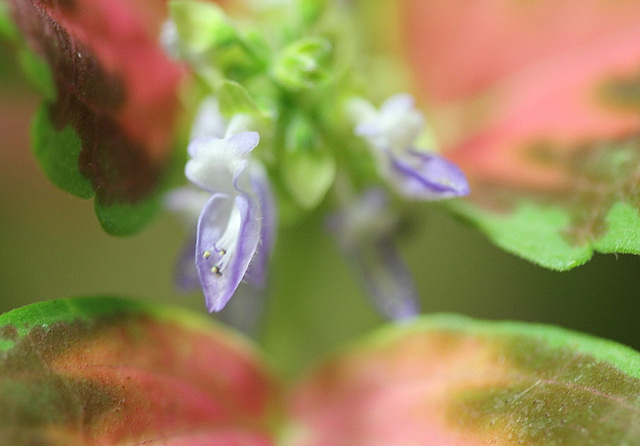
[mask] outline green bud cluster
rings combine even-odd
[[[347,116],[345,104],[348,99],[363,92],[356,71],[358,54],[355,45],[354,27],[345,26],[344,21],[349,20],[351,6],[345,2],[330,2],[325,0],[253,1],[251,6],[226,10],[213,3],[195,0],[172,0],[169,6],[177,37],[177,54],[188,63],[197,80],[197,98],[213,95],[217,97],[221,114],[228,118],[240,113],[251,116],[260,135],[260,143],[253,153],[266,167],[277,195],[282,221],[295,219],[321,205],[339,176],[349,177],[349,187],[357,189],[377,178],[375,164],[362,140],[353,134],[354,122]]]

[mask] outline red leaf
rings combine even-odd
[[[157,42],[160,22],[165,13],[164,1],[142,0],[134,2],[119,0],[102,1],[80,0],[9,0],[17,24],[30,47],[51,66],[58,97],[50,108],[51,120],[59,130],[70,124],[79,136],[82,144],[79,165],[81,173],[90,179],[101,203],[123,202],[132,203],[148,195],[157,184],[170,147],[170,139],[178,104],[176,92],[182,69],[164,55]]]
[[[35,315],[47,314],[57,318],[75,318],[72,323],[61,320],[49,324],[37,323],[20,336],[21,324],[0,328],[0,340],[14,345],[5,353],[0,350],[0,398],[5,406],[1,410],[0,437],[14,439],[14,444],[31,444],[38,439],[48,439],[46,444],[64,445],[160,444],[169,446],[218,445],[271,445],[269,418],[275,406],[277,387],[253,349],[225,331],[183,315],[156,314],[148,309],[142,311],[122,301],[101,298],[76,300],[70,304],[44,303],[34,310]],[[94,308],[115,308],[87,318],[83,312]],[[17,320],[29,310],[15,315]]]

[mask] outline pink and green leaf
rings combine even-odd
[[[178,110],[177,89],[183,70],[163,53],[158,43],[159,26],[166,12],[165,1],[154,0],[94,2],[89,0],[56,0],[44,2],[32,0],[6,0],[2,4],[3,9],[7,8],[22,37],[22,47],[18,52],[28,75],[44,94],[46,101],[34,126],[34,150],[45,172],[56,185],[83,198],[96,194],[96,206],[112,225],[104,228],[115,234],[129,234],[139,229],[153,214],[156,193],[168,160],[175,117]],[[116,209],[125,205],[136,215],[121,222]],[[69,172],[71,158],[77,158],[73,173]]]
[[[473,194],[455,208],[504,248],[550,268],[567,269],[588,261],[594,251],[640,253],[640,200],[636,191],[640,185],[640,111],[638,89],[640,72],[640,27],[635,19],[640,12],[640,3],[629,0],[610,2],[602,0],[544,0],[533,2],[498,0],[464,2],[406,0],[402,2],[413,63],[425,98],[430,102],[437,132],[443,138],[446,155],[459,164],[469,177]]]
[[[256,352],[236,336],[195,316],[128,301],[103,297],[46,302],[15,310],[0,317],[0,439],[15,446],[31,444],[68,445],[157,444],[176,446],[215,445],[269,445],[276,386]]]
[[[443,445],[576,444],[640,444],[640,354],[620,345],[552,327],[515,323],[478,322],[459,316],[428,316],[403,325],[389,326],[323,362],[284,394],[255,349],[234,334],[203,318],[183,311],[106,297],[48,301],[0,315],[0,438],[15,446],[32,444],[69,445],[159,444],[168,446],[223,445],[393,445],[416,444]]]
[[[14,39],[17,35],[17,31],[11,19],[8,5],[5,0],[0,0],[0,38]]]
[[[285,437],[292,446],[336,445],[500,445],[523,444],[533,445],[640,444],[640,354],[616,344],[556,328],[516,323],[478,322],[455,316],[430,316],[406,326],[388,328],[331,359],[316,369],[295,388],[289,401],[288,410],[293,421]]]

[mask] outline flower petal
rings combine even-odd
[[[435,154],[418,152],[410,149],[401,157],[389,156],[389,168],[388,175],[390,180],[399,192],[409,198],[427,200],[436,200],[468,195],[470,191],[467,180],[463,172],[454,164]]]
[[[211,138],[198,139],[191,142],[188,149],[192,159],[186,163],[185,172],[188,179],[197,186],[212,192],[223,192],[230,193],[232,187],[248,164],[247,154],[256,147],[259,141],[259,134],[255,132],[242,132],[225,139]]]
[[[182,187],[171,190],[164,196],[164,207],[168,210],[180,216],[184,222],[186,227],[191,231],[196,225],[203,208],[211,196],[208,192],[197,189],[193,187]]]
[[[191,140],[196,140],[202,138],[224,138],[226,131],[227,121],[222,115],[219,108],[219,104],[217,98],[213,96],[209,96],[202,101],[191,129]],[[190,152],[189,152],[191,156],[197,156]]]
[[[195,259],[198,272],[209,311],[220,311],[229,300],[242,280],[255,253],[260,239],[260,224],[258,219],[259,207],[256,200],[252,200],[246,195],[239,195],[233,198],[225,194],[214,194],[204,207],[198,223]],[[223,271],[215,272],[211,269],[221,260],[222,255],[213,249],[225,233],[229,224],[234,224],[231,217],[234,211],[239,212],[239,226],[234,231],[233,247],[226,255],[230,256]]]
[[[370,112],[363,104],[354,103],[353,109],[361,112],[355,129],[355,133],[366,138],[375,149],[385,151],[402,152],[408,147],[413,146],[417,138],[424,129],[424,118],[421,112],[414,108],[414,100],[412,96],[407,94],[397,94],[387,99],[381,106],[379,111]]]
[[[415,104],[415,100],[410,94],[406,93],[398,93],[388,98],[381,106],[381,114],[386,115],[394,115],[408,112],[412,110]]]
[[[391,235],[395,232],[396,220],[388,208],[388,197],[382,189],[373,188],[368,190],[356,201],[342,211],[330,217],[328,221],[329,228],[336,237],[340,247],[369,296],[377,310],[386,317],[395,320],[409,318],[419,313],[418,298],[409,272],[394,246]]]
[[[253,260],[246,274],[246,280],[255,287],[261,288],[264,286],[267,268],[275,239],[277,223],[276,209],[272,191],[265,170],[261,165],[256,164],[251,166],[251,184],[259,204],[260,216],[260,242]]]
[[[390,237],[386,237],[367,245],[361,245],[359,250],[353,251],[349,256],[352,266],[361,279],[373,304],[381,314],[392,320],[401,320],[413,317],[419,314],[419,299],[413,284],[413,279],[404,262],[398,253]]]

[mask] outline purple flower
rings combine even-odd
[[[187,148],[190,158],[185,167],[185,175],[197,187],[186,187],[172,191],[165,200],[170,209],[187,214],[187,224],[193,224],[194,209],[198,209],[195,243],[192,239],[179,260],[177,283],[183,289],[193,286],[196,275],[203,290],[209,312],[221,311],[244,280],[253,289],[260,290],[264,287],[267,264],[273,244],[275,225],[274,203],[266,174],[259,163],[250,159],[250,152],[259,144],[258,132],[244,131],[234,132],[243,128],[238,122],[247,120],[242,117],[234,118],[224,127],[217,111],[217,103],[214,108],[207,109],[202,115],[212,117],[208,124],[200,116],[192,132],[195,137]],[[195,250],[195,274],[187,259],[190,251],[192,265]]]
[[[403,320],[419,314],[419,302],[410,273],[397,251],[392,238],[397,222],[395,216],[388,210],[387,195],[380,189],[369,189],[359,199],[329,218],[328,224],[329,228],[336,238],[343,253],[348,259],[350,265],[359,278],[378,311],[387,318],[395,320]]]
[[[412,199],[435,200],[469,195],[469,187],[465,176],[457,166],[436,154],[423,151],[416,147],[416,142],[424,130],[424,119],[421,113],[414,108],[414,99],[408,94],[398,94],[387,99],[378,110],[365,100],[355,99],[350,102],[349,107],[352,115],[357,122],[355,133],[366,139],[371,148],[381,173],[400,194]]]

